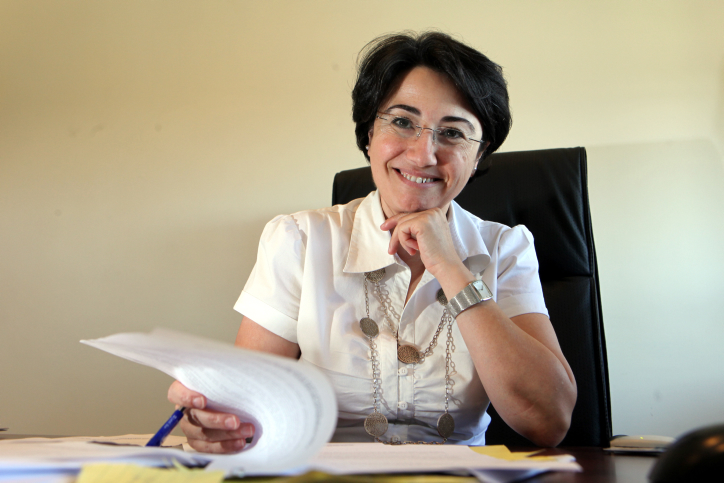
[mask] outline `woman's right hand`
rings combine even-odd
[[[238,416],[206,409],[207,400],[203,395],[187,388],[176,380],[170,387],[168,393],[168,400],[179,407],[186,407],[185,414],[179,425],[186,436],[190,446],[197,451],[208,453],[235,453],[241,451],[247,444],[246,439],[254,436],[254,426],[250,423],[241,422]]]

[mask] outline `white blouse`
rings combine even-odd
[[[441,285],[427,270],[405,306],[405,300],[411,277],[410,268],[397,256],[386,253],[391,234],[378,228],[385,220],[377,191],[366,197],[341,205],[276,217],[267,224],[261,237],[256,264],[235,306],[236,310],[272,332],[300,346],[302,360],[317,366],[329,377],[338,398],[339,420],[333,441],[373,441],[363,428],[364,419],[373,411],[372,369],[369,343],[358,323],[365,316],[364,273],[385,267],[386,272],[381,284],[389,293],[401,344],[411,344],[424,351],[428,346],[440,322],[443,309],[435,297]],[[486,283],[499,306],[508,317],[529,313],[548,314],[542,294],[532,235],[524,226],[509,227],[477,218],[453,201],[447,218],[457,253],[474,275]],[[376,340],[382,379],[379,410],[391,424],[381,439],[395,441],[441,441],[436,429],[438,417],[444,413],[445,385],[446,329],[442,331],[432,354],[419,364],[405,364],[397,360],[397,339],[384,323],[381,306],[368,283],[370,317],[378,322],[380,333]],[[489,401],[457,325],[453,324],[455,372],[451,375],[454,382],[449,411],[455,421],[455,431],[448,442],[482,446],[490,419],[486,412]]]

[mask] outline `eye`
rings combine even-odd
[[[458,142],[462,141],[467,140],[467,136],[461,131],[457,129],[451,128],[441,128],[439,131],[440,135],[447,141]]]
[[[405,130],[410,129],[414,129],[414,125],[410,119],[403,117],[394,117],[391,121],[391,123],[394,127]]]

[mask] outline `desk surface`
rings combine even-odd
[[[602,483],[606,482],[637,483],[647,483],[649,470],[657,460],[657,456],[639,455],[615,455],[604,451],[600,448],[584,447],[571,447],[546,450],[543,454],[570,454],[576,457],[577,461],[583,468],[583,473],[549,473],[527,480],[526,483],[551,483],[555,482],[570,483]]]

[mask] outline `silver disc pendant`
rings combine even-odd
[[[438,418],[437,428],[438,432],[441,437],[446,439],[450,437],[454,433],[455,427],[455,423],[453,417],[449,413],[445,413]]]
[[[360,320],[360,325],[361,329],[365,336],[371,339],[376,338],[379,333],[379,328],[376,322],[372,318],[365,317]]]
[[[367,417],[364,422],[364,427],[367,433],[374,437],[378,437],[383,435],[387,431],[388,427],[388,423],[387,419],[384,415],[380,413],[374,412]]]
[[[437,299],[439,303],[443,306],[445,306],[448,304],[448,300],[442,288],[438,290],[437,295]]]
[[[382,280],[385,274],[385,268],[383,268],[370,272],[366,272],[365,275],[366,280],[372,283],[376,283]]]
[[[410,345],[399,345],[397,352],[398,356],[398,360],[406,364],[417,364],[421,359],[421,355],[419,351],[414,347]]]

